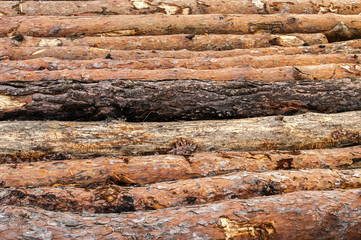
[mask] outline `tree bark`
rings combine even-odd
[[[71,80],[85,82],[96,82],[117,79],[135,81],[140,81],[189,80],[191,79],[203,81],[250,81],[273,82],[285,81],[306,80],[323,80],[349,78],[359,77],[361,73],[359,64],[331,64],[304,66],[286,66],[270,68],[263,68],[241,67],[204,70],[181,68],[143,70],[126,68],[120,69],[84,69],[84,68],[69,70],[53,70],[49,71],[42,69],[38,71],[29,71],[1,69],[0,82],[20,81],[29,82],[44,81]]]
[[[244,200],[230,200],[208,205],[188,207],[163,209],[154,211],[136,213],[116,214],[83,214],[52,212],[36,208],[7,206],[1,206],[0,237],[4,239],[47,238],[87,239],[91,238],[100,239],[130,239],[134,238],[173,239],[248,239],[252,238],[261,239],[318,239],[325,237],[332,239],[358,239],[361,226],[360,215],[360,190],[341,190],[337,191],[296,192],[283,195],[263,197]]]
[[[69,16],[74,15],[78,16],[85,15],[93,15],[148,14],[163,13],[172,15],[205,14],[210,14],[214,13],[223,14],[273,14],[277,13],[314,14],[328,13],[349,14],[358,15],[361,11],[361,4],[353,0],[345,0],[341,1],[333,0],[322,1],[321,3],[316,3],[304,0],[300,1],[294,0],[285,1],[275,0],[253,1],[249,0],[229,0],[227,1],[213,0],[202,1],[198,0],[184,0],[180,2],[172,0],[142,1],[129,1],[125,0],[107,1],[55,1],[49,1],[33,1],[19,2],[8,1],[2,2],[2,8],[1,13],[8,16],[23,15],[62,15]]]
[[[184,156],[168,155],[159,155],[136,157],[116,157],[88,159],[76,159],[59,161],[63,159],[45,161],[49,156],[40,156],[33,153],[24,153],[20,155],[7,155],[0,158],[1,162],[6,164],[0,164],[1,174],[1,187],[31,187],[63,185],[87,186],[114,183],[121,185],[135,184],[139,185],[174,180],[221,175],[238,171],[269,171],[274,170],[328,168],[337,169],[350,169],[360,167],[361,147],[357,147],[293,151],[224,152],[210,152],[190,154],[191,150],[185,148],[177,150],[176,154],[188,154]]]
[[[55,187],[8,189],[0,189],[0,205],[8,205],[37,206],[47,210],[57,211],[109,213],[113,212],[136,211],[183,206],[197,204],[197,205],[232,199],[241,199],[287,193],[297,191],[344,189],[357,188],[361,187],[361,169],[351,170],[336,170],[314,169],[315,170],[292,171],[283,171],[256,173],[243,172],[219,176],[185,180],[174,182],[157,183],[142,187],[122,187],[115,185],[109,185],[93,188]],[[29,187],[36,186],[36,182]]]
[[[6,120],[91,120],[103,120],[109,118],[121,118],[128,121],[159,121],[192,120],[241,118],[282,114],[287,115],[311,111],[323,113],[333,113],[347,111],[361,110],[361,78],[347,79],[311,80],[276,82],[272,83],[240,80],[236,81],[211,81],[189,80],[139,81],[122,80],[84,81],[63,80],[26,82],[4,82],[0,84],[0,120]],[[295,76],[310,77],[295,70]],[[43,71],[44,76],[50,75],[53,71]],[[68,71],[70,77],[75,75],[70,75],[72,71]]]
[[[299,34],[277,35],[266,33],[260,34],[236,35],[229,34],[221,35],[217,34],[203,35],[193,35],[181,34],[171,35],[149,36],[134,36],[112,37],[89,37],[79,36],[68,38],[42,38],[26,37],[21,41],[16,41],[15,38],[5,38],[1,39],[4,47],[10,47],[14,45],[22,47],[41,47],[72,46],[79,46],[94,47],[103,49],[122,50],[178,50],[185,49],[195,51],[218,50],[216,51],[225,50],[238,49],[261,48],[277,45],[278,46],[291,47],[307,45],[328,44],[326,36],[320,33],[308,34]]]
[[[243,55],[234,57],[220,58],[202,58],[182,59],[160,58],[136,60],[118,60],[104,59],[82,60],[62,60],[51,58],[40,58],[27,60],[11,61],[3,60],[0,64],[1,71],[17,70],[30,71],[37,71],[46,69],[50,71],[54,70],[91,69],[120,69],[124,68],[146,70],[159,69],[182,68],[204,70],[237,67],[268,68],[284,66],[293,66],[316,65],[339,63],[359,63],[359,55],[351,54],[338,53],[336,54],[328,54],[312,55],[308,54],[292,55],[277,55],[259,56]]]
[[[0,19],[0,37],[21,35],[25,35],[37,37],[70,37],[76,35],[84,34],[84,36],[116,36],[149,35],[190,34],[247,34],[265,31],[275,33],[324,33],[330,42],[357,38],[361,36],[361,15],[346,15],[328,14],[324,15],[302,14],[294,15],[290,14],[274,15],[227,15],[211,14],[209,15],[129,15],[107,16],[70,17],[58,16],[38,16],[32,17],[26,16],[8,17]]]
[[[52,57],[62,59],[86,59],[90,60],[96,58],[104,58],[108,56],[113,59],[129,60],[130,59],[165,58],[174,58],[176,59],[202,57],[213,58],[231,57],[243,55],[261,56],[279,54],[289,55],[304,54],[331,54],[335,53],[360,54],[361,40],[353,40],[328,44],[297,47],[280,47],[276,46],[268,48],[248,49],[238,49],[218,51],[189,51],[185,50],[177,51],[135,50],[115,50],[90,47],[83,46],[61,47],[62,42],[58,39],[50,39],[46,42],[48,47],[18,47],[29,45],[38,45],[40,40],[38,38],[26,37],[24,42],[19,42],[10,38],[0,38],[2,45],[2,49],[0,46],[0,60],[8,58],[13,60],[30,59],[44,57]]]
[[[25,122],[17,121],[0,123],[0,155],[8,154],[15,155],[20,152],[41,154],[65,152],[74,156],[111,155],[111,154],[134,155],[155,153],[205,151],[214,150],[219,151],[230,150],[235,151],[267,149],[304,149],[348,146],[360,143],[361,122],[359,120],[361,112],[355,111],[336,114],[320,114],[310,113],[293,116],[287,116],[265,117],[236,120],[192,121],[185,122],[151,123],[128,123],[120,121],[88,122],[72,122],[38,121]]]
[[[286,169],[335,168],[353,168],[358,166],[360,161],[361,152],[359,147],[343,149],[311,150],[288,152],[276,152],[272,151],[264,152],[242,152],[200,153],[192,155],[181,156],[167,155],[135,157],[105,158],[45,162],[41,161],[37,162],[17,164],[4,164],[0,165],[1,173],[1,187],[28,187],[74,185],[75,186],[87,186],[112,183],[123,185],[133,184],[138,185],[175,180],[218,175],[238,171],[260,171]],[[12,156],[13,161],[20,162],[26,157],[22,156]],[[8,161],[11,156],[1,158]],[[31,155],[27,154],[28,159]],[[329,156],[322,156],[330,154]]]

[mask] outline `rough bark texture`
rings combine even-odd
[[[241,198],[242,199],[260,196],[266,196],[304,190],[316,190],[320,191],[324,190],[357,188],[361,187],[361,169],[351,170],[335,170],[313,169],[315,170],[291,171],[279,171],[259,173],[251,173],[243,172],[219,176],[152,184],[145,187],[122,187],[115,185],[106,185],[94,188],[80,188],[68,187],[4,189],[0,189],[0,205],[9,205],[36,206],[49,210],[58,211],[110,213],[115,212],[134,211],[165,208],[208,203],[217,201]]]
[[[7,206],[2,206],[0,216],[0,237],[4,239],[45,238],[66,239],[130,239],[134,238],[169,239],[267,239],[321,239],[325,237],[332,239],[357,239],[360,235],[361,224],[360,217],[361,213],[360,204],[360,190],[340,190],[334,191],[299,192],[275,196],[262,197],[245,200],[230,200],[208,205],[189,207],[162,209],[154,211],[122,214],[82,214],[51,212],[36,208]]]
[[[17,164],[0,164],[1,174],[1,187],[31,187],[65,185],[86,186],[113,183],[124,185],[134,184],[139,185],[166,181],[218,175],[238,171],[265,171],[285,169],[335,168],[355,168],[360,165],[361,153],[360,147],[341,149],[309,150],[287,152],[283,151],[251,152],[225,152],[199,153],[184,156],[164,155],[136,157],[105,158],[44,162],[37,162]],[[12,156],[13,162],[20,162],[30,158],[29,154],[22,156]],[[178,153],[182,151],[191,151],[184,146],[183,149],[177,149]],[[9,161],[11,157],[7,156],[1,159]]]
[[[0,14],[9,16],[20,15],[100,15],[141,14],[157,14],[162,13],[170,15],[207,14],[215,13],[230,14],[273,14],[277,13],[316,14],[332,13],[345,14],[359,14],[361,11],[361,4],[354,0],[344,0],[340,1],[334,0],[326,0],[319,2],[292,0],[285,1],[275,0],[230,0],[226,1],[214,0],[209,0],[205,1],[199,0],[185,0],[181,1],[171,0],[166,0],[146,1],[148,0],[136,1],[121,0],[111,1],[107,0],[97,1],[48,1],[31,1],[19,2],[9,1],[2,2],[2,9]]]
[[[19,121],[13,122],[0,122],[0,155],[8,154],[15,155],[20,152],[27,153],[47,153],[66,152],[75,156],[79,156],[119,154],[129,155],[150,153],[206,151],[212,150],[230,150],[234,151],[268,149],[297,149],[324,148],[332,146],[338,147],[347,146],[360,143],[361,122],[359,121],[361,112],[356,111],[336,114],[322,114],[310,113],[293,116],[287,116],[265,117],[235,120],[198,121],[158,123],[128,123],[119,121],[87,122],[70,122],[42,121],[23,122]]]
[[[180,68],[197,69],[202,70],[235,67],[269,68],[283,66],[293,66],[316,65],[339,63],[359,63],[359,55],[355,54],[350,54],[339,53],[335,54],[328,54],[312,55],[308,54],[290,55],[279,55],[257,56],[245,55],[223,58],[201,58],[183,59],[161,58],[134,60],[115,60],[98,58],[93,60],[62,60],[51,58],[39,58],[35,59],[14,61],[6,60],[0,62],[0,68],[2,72],[16,69],[28,71],[53,70],[69,70],[82,68],[89,69],[120,69],[124,68],[137,69],[159,69]]]
[[[85,59],[104,58],[108,56],[113,59],[123,59],[121,60],[134,59],[161,58],[172,58],[179,59],[186,58],[205,57],[214,58],[231,57],[243,55],[261,56],[277,54],[291,55],[300,54],[326,54],[337,53],[360,54],[361,40],[353,40],[328,44],[297,47],[281,47],[275,46],[267,48],[247,49],[238,49],[218,51],[190,51],[186,50],[176,51],[137,50],[113,50],[82,46],[65,47],[57,46],[62,43],[56,39],[49,39],[47,43],[49,47],[20,47],[22,46],[38,44],[41,39],[30,37],[24,37],[25,40],[20,42],[10,38],[0,38],[2,45],[2,49],[0,46],[0,59],[4,60],[8,58],[13,60],[28,59],[44,57],[52,57],[62,59]]]
[[[66,120],[100,120],[110,118],[120,118],[130,121],[168,121],[182,119],[186,120],[239,118],[283,114],[292,114],[310,111],[316,112],[331,113],[346,111],[361,110],[361,78],[348,78],[344,79],[290,81],[269,83],[243,80],[222,82],[221,81],[179,80],[149,81],[109,80],[94,82],[63,80],[28,82],[4,82],[0,84],[0,119],[37,120],[47,119]],[[300,73],[299,68],[293,68],[295,77],[310,77]],[[44,76],[49,76],[52,71],[43,71]],[[69,70],[69,75],[73,71]]]
[[[147,81],[182,80],[189,80],[191,79],[203,81],[253,81],[272,82],[283,81],[306,80],[318,80],[339,79],[351,77],[359,77],[361,74],[361,65],[357,64],[331,64],[304,66],[288,66],[269,68],[263,68],[241,67],[216,69],[204,70],[181,68],[143,70],[123,68],[124,69],[86,69],[82,68],[70,70],[54,70],[48,71],[44,68],[37,71],[10,70],[6,69],[0,70],[0,82],[19,81],[29,82],[63,80],[71,80],[85,82],[93,82],[117,79],[134,81],[143,80]]]
[[[215,34],[205,35],[180,34],[176,35],[146,36],[101,37],[84,37],[83,35],[66,38],[42,38],[26,37],[21,41],[16,41],[17,38],[4,38],[0,40],[3,42],[3,47],[15,45],[21,47],[44,47],[42,48],[61,46],[79,46],[94,47],[103,49],[122,50],[178,50],[185,49],[195,51],[216,50],[218,51],[223,50],[238,49],[261,48],[275,46],[293,47],[307,45],[328,44],[326,36],[320,33],[310,34],[299,34],[277,35],[266,33],[261,34],[243,35],[234,35],[230,34],[220,35]]]
[[[275,33],[324,33],[330,42],[357,38],[361,36],[361,15],[347,15],[327,14],[323,15],[303,14],[294,15],[290,14],[272,15],[229,15],[211,14],[207,15],[143,15],[96,16],[78,17],[40,16],[33,17],[25,16],[0,18],[0,37],[22,35],[26,35],[38,37],[69,37],[82,34],[86,36],[115,36],[148,35],[191,34],[251,34],[264,31]]]

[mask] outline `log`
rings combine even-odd
[[[19,81],[30,82],[43,81],[66,80],[70,80],[86,82],[95,82],[116,79],[135,81],[153,81],[176,80],[187,80],[191,79],[205,81],[252,81],[271,82],[284,81],[307,80],[318,80],[339,79],[351,77],[359,77],[361,68],[359,64],[348,64],[331,64],[304,66],[288,66],[269,68],[263,68],[241,67],[204,70],[181,68],[142,70],[125,68],[121,69],[93,69],[55,70],[48,71],[44,69],[37,71],[29,71],[1,69],[0,82]]]
[[[108,56],[113,59],[123,59],[121,60],[134,59],[161,58],[173,58],[178,59],[187,58],[202,57],[215,58],[232,57],[242,55],[263,56],[277,54],[291,55],[302,54],[328,54],[337,53],[360,54],[361,40],[353,40],[328,44],[297,47],[281,47],[275,46],[267,48],[249,49],[238,49],[218,51],[186,51],[188,50],[174,51],[138,50],[113,50],[90,47],[76,47],[78,46],[69,47],[57,46],[62,43],[56,39],[52,39],[51,42],[56,46],[48,47],[18,47],[23,46],[23,42],[19,42],[15,40],[7,38],[0,38],[3,48],[0,47],[0,60],[8,58],[13,60],[30,59],[44,57],[52,57],[62,59],[86,59],[90,60],[96,58],[104,58]],[[37,41],[37,38],[25,37],[25,42],[29,42],[30,45]]]
[[[339,63],[359,63],[359,55],[351,54],[338,53],[336,54],[328,54],[312,55],[308,54],[290,55],[275,55],[259,56],[243,55],[234,57],[222,58],[204,58],[180,59],[162,58],[135,60],[115,60],[107,59],[79,60],[60,60],[52,58],[39,58],[27,60],[13,61],[5,60],[0,62],[0,67],[1,71],[18,70],[30,71],[49,70],[49,71],[56,70],[89,69],[119,69],[124,68],[145,70],[146,69],[159,69],[182,68],[204,70],[237,67],[268,68],[284,66],[293,66],[316,65]]]
[[[360,190],[340,190],[336,191],[322,191],[298,192],[281,195],[262,197],[244,200],[229,200],[201,206],[162,209],[154,211],[119,214],[95,214],[85,213],[81,214],[46,211],[38,208],[6,206],[1,206],[0,237],[4,239],[47,238],[87,239],[91,238],[100,239],[130,239],[135,238],[176,239],[248,239],[252,238],[259,239],[311,239],[327,237],[334,239],[355,239],[359,237],[361,225],[360,217]]]
[[[153,121],[194,120],[241,118],[275,115],[287,115],[308,112],[333,113],[347,111],[361,110],[361,78],[347,78],[343,79],[286,81],[273,83],[240,80],[221,82],[222,81],[176,80],[152,81],[106,80],[98,82],[92,81],[85,81],[63,80],[27,82],[21,81],[0,83],[0,120],[105,120],[109,118],[120,118],[125,120],[138,122]],[[53,71],[43,71],[44,76],[50,75]],[[294,77],[302,76],[296,69]],[[69,76],[75,77],[69,69]]]
[[[352,147],[344,149],[336,149],[293,151],[240,152],[198,153],[191,155],[180,156],[172,155],[158,155],[154,156],[106,158],[102,157],[82,160],[76,159],[64,161],[54,161],[46,162],[42,161],[29,163],[21,162],[27,160],[31,154],[25,154],[25,156],[11,156],[2,157],[2,161],[11,159],[15,162],[19,162],[22,164],[0,164],[1,174],[0,182],[2,187],[17,187],[65,186],[69,185],[78,186],[87,186],[114,183],[121,185],[142,185],[152,183],[198,177],[214,176],[237,171],[264,171],[284,169],[338,168],[356,168],[360,163],[361,151],[360,147]],[[177,153],[187,154],[185,148]]]
[[[351,0],[342,1],[332,0],[326,0],[315,2],[304,0],[289,0],[285,1],[279,0],[265,0],[261,2],[263,2],[265,7],[265,12],[271,14],[281,13],[310,14],[323,14],[327,13],[348,14],[360,14],[361,10],[361,4]]]
[[[147,36],[134,36],[112,37],[94,37],[74,36],[70,38],[46,38],[24,37],[23,35],[21,40],[20,36],[12,38],[1,38],[4,47],[11,47],[15,45],[21,47],[40,47],[44,48],[62,46],[79,46],[94,47],[103,49],[120,50],[178,50],[185,49],[195,51],[217,50],[218,51],[222,50],[239,49],[260,48],[269,47],[274,45],[288,47],[302,46],[307,45],[328,44],[326,36],[322,33],[306,34],[298,34],[278,35],[265,33],[260,34],[236,35],[230,34],[218,35],[220,34],[198,35],[177,34],[173,35]]]
[[[307,14],[257,15],[230,15],[210,14],[208,15],[128,15],[106,16],[71,17],[59,16],[27,16],[5,17],[0,18],[0,37],[12,37],[20,34],[37,37],[70,37],[75,35],[94,36],[112,36],[153,35],[188,34],[251,34],[264,31],[276,34],[299,33],[324,33],[330,42],[359,38],[361,35],[361,15],[343,15],[331,14],[319,15]]]
[[[289,151],[263,151],[241,152],[208,152],[191,154],[191,150],[186,148],[172,152],[186,155],[158,155],[135,157],[127,156],[103,158],[105,157],[85,159],[74,158],[66,160],[58,157],[65,154],[57,153],[57,160],[45,155],[40,156],[33,153],[25,153],[0,157],[1,181],[1,187],[28,187],[73,185],[81,187],[113,183],[120,185],[139,185],[173,180],[186,179],[197,177],[215,176],[240,171],[266,171],[277,170],[326,168],[339,169],[352,169],[360,166],[361,146],[343,148]]]
[[[242,172],[219,176],[152,184],[144,187],[123,187],[115,185],[109,185],[93,188],[55,187],[32,188],[0,189],[0,205],[37,206],[47,210],[58,211],[105,213],[132,211],[141,211],[183,206],[197,204],[197,205],[232,199],[241,199],[287,193],[297,191],[304,191],[361,188],[361,169],[349,170],[336,170],[314,169],[315,170],[292,171],[281,171],[257,173]]]
[[[2,2],[2,7],[1,13],[8,16],[23,15],[74,15],[78,16],[85,15],[94,15],[147,14],[163,13],[171,15],[206,14],[218,13],[227,14],[255,14],[259,13],[264,14],[287,13],[292,13],[301,14],[305,13],[310,14],[334,13],[343,14],[353,14],[358,15],[361,11],[361,4],[353,0],[345,0],[341,1],[331,0],[323,1],[319,3],[310,2],[305,0],[300,1],[294,0],[287,1],[271,0],[258,1],[244,0],[240,1],[234,0],[223,1],[217,0],[209,0],[205,1],[195,0],[184,0],[180,2],[172,0],[142,1],[130,1],[124,0],[108,1],[110,0],[102,1],[50,1],[47,0],[43,1],[37,1],[15,2],[9,1]]]
[[[239,151],[276,149],[280,150],[295,149],[308,149],[334,147],[341,147],[360,144],[361,124],[359,120],[361,112],[358,111],[333,114],[322,114],[310,113],[293,116],[281,116],[265,117],[235,120],[193,121],[184,122],[128,123],[121,121],[85,122],[30,121],[0,122],[0,155],[15,155],[20,152],[42,154],[64,152],[74,156],[113,155],[132,155],[162,153],[197,152],[214,150],[219,151]]]

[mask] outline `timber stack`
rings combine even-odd
[[[295,0],[100,0],[0,1],[0,239],[268,239],[361,239],[361,2],[352,0],[327,0],[317,1]]]

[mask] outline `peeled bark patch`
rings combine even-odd
[[[297,192],[283,195],[254,198],[246,200],[230,200],[208,205],[165,209],[147,212],[120,214],[92,214],[86,213],[82,214],[51,212],[36,208],[26,207],[2,206],[0,215],[1,219],[0,225],[5,231],[0,232],[0,237],[7,239],[14,238],[49,236],[60,238],[69,238],[86,239],[90,237],[103,238],[129,239],[133,237],[145,236],[155,238],[166,238],[189,239],[197,237],[204,239],[221,239],[239,237],[249,238],[292,239],[296,238],[309,239],[320,238],[326,236],[337,239],[357,239],[361,226],[360,217],[360,190],[343,190],[335,191]]]
[[[59,122],[55,121],[5,122],[0,122],[0,155],[14,155],[19,152],[28,153],[48,153],[65,152],[74,156],[111,155],[134,155],[154,153],[166,153],[174,148],[174,143],[181,139],[185,139],[197,146],[195,151],[207,151],[211,150],[222,151],[234,151],[268,149],[304,149],[348,146],[360,143],[361,124],[359,120],[361,112],[356,111],[334,114],[322,114],[310,113],[293,116],[277,117],[264,117],[236,120],[192,121],[185,122],[129,123],[120,121],[88,122]]]
[[[342,189],[361,188],[361,170],[336,170],[314,169],[315,170],[291,171],[277,171],[258,173],[241,172],[225,175],[195,179],[183,180],[174,182],[156,183],[143,187],[122,187],[115,185],[106,185],[94,188],[55,187],[41,188],[0,189],[0,204],[7,205],[38,206],[47,210],[60,211],[82,212],[82,211],[102,213],[148,210],[207,203],[224,200],[272,195],[300,191]],[[36,186],[35,180],[31,188]]]
[[[26,102],[22,102],[17,100],[13,100],[12,98],[8,96],[0,95],[0,110],[5,112],[13,109],[20,108],[25,105],[26,105]]]

